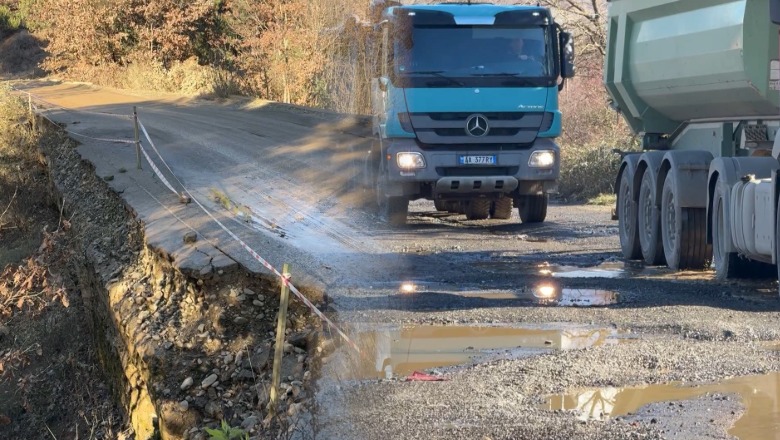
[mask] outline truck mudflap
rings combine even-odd
[[[519,183],[515,177],[509,176],[486,176],[484,177],[445,177],[438,180],[435,185],[435,192],[439,194],[454,193],[462,194],[471,193],[493,193],[497,192],[504,193],[512,192],[518,187]]]

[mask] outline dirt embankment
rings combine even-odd
[[[288,320],[289,331],[282,370],[283,400],[275,418],[267,411],[278,290],[273,280],[244,272],[237,264],[233,271],[203,274],[182,274],[168,256],[145,244],[142,227],[123,203],[79,156],[76,144],[54,127],[38,121],[39,132],[34,132],[24,114],[24,106],[6,94],[0,98],[3,137],[0,146],[0,214],[9,207],[0,220],[0,267],[7,265],[0,278],[0,438],[73,438],[87,434],[95,438],[208,438],[205,428],[218,428],[222,420],[256,438],[275,438],[281,433],[310,433],[311,382],[316,360],[308,354],[318,346],[317,330],[305,310],[293,307]]]

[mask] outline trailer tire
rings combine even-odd
[[[667,178],[663,184],[661,214],[661,228],[664,251],[668,267],[674,270],[687,269],[702,269],[706,268],[711,251],[711,245],[707,244],[706,233],[706,208],[681,208],[678,198],[678,190],[673,178]]]
[[[513,199],[508,197],[503,196],[495,201],[491,203],[491,207],[490,214],[493,219],[501,219],[503,220],[510,219],[513,207]]]
[[[666,264],[661,234],[660,217],[660,211],[655,203],[656,197],[656,192],[655,183],[649,168],[643,174],[639,195],[639,201],[637,209],[638,219],[638,231],[642,256],[646,264],[651,265],[661,265]]]
[[[482,220],[487,219],[490,213],[491,201],[486,199],[471,199],[465,203],[465,213],[468,220]]]
[[[642,256],[638,232],[638,220],[636,204],[633,204],[631,182],[633,179],[627,169],[622,173],[619,185],[617,201],[618,220],[620,244],[623,255],[626,259],[633,260],[640,259]]]
[[[437,211],[442,212],[449,212],[449,206],[448,202],[439,199],[435,199],[434,201],[434,205]]]
[[[545,194],[540,195],[528,195],[520,196],[518,203],[518,212],[522,223],[543,223],[546,217],[549,200],[549,195]]]

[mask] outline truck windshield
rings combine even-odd
[[[527,78],[548,79],[553,76],[552,56],[549,56],[547,28],[539,26],[518,28],[514,27],[468,26],[414,26],[409,33],[398,29],[395,36],[393,69],[395,74],[401,77],[431,76],[430,72],[435,72],[434,81],[442,82],[442,77],[463,79],[468,78],[490,78],[494,81],[501,78]]]

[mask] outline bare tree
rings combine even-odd
[[[580,61],[579,65],[583,66],[588,71],[601,65],[606,52],[607,18],[606,19],[607,4],[606,0],[540,0],[540,4],[552,8],[556,13],[556,17],[563,25],[575,35],[578,55]]]

